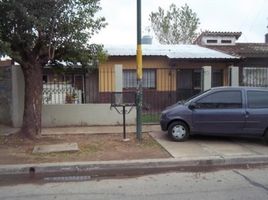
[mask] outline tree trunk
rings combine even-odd
[[[23,122],[21,132],[22,136],[34,139],[35,138],[41,134],[41,121],[42,99],[42,70],[41,66],[37,63],[26,63],[28,64],[22,66],[23,74],[24,72],[25,86],[25,94],[24,109]]]

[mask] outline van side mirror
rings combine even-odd
[[[194,110],[196,107],[196,103],[195,102],[191,102],[188,107],[190,110]]]

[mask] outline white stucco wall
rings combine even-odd
[[[118,114],[114,108],[110,109],[110,104],[66,104],[64,105],[43,105],[42,112],[42,127],[70,126],[79,126],[102,125],[115,125],[122,124],[123,117],[122,114]],[[134,107],[131,112],[126,115],[126,124],[135,124],[136,113],[136,109]],[[126,108],[129,109],[129,107]]]
[[[115,91],[118,92],[122,92],[123,90],[123,66],[118,64],[114,66],[115,68]]]
[[[211,88],[212,78],[212,71],[211,66],[204,66],[202,67],[203,69],[203,74],[202,72],[203,78],[202,77],[203,82],[203,91],[207,90]]]
[[[24,77],[21,67],[17,65],[13,65],[15,66],[12,66],[12,123],[13,127],[17,127],[15,128],[21,127],[23,118],[24,106],[24,96],[25,90]]]
[[[204,36],[201,40],[201,44],[203,45],[207,45],[207,46],[211,45],[215,46],[214,45],[226,46],[235,45],[236,39],[234,36]],[[207,40],[215,40],[218,42],[214,43],[207,43]],[[232,42],[230,43],[222,43],[222,40],[229,40]]]
[[[232,86],[239,86],[239,67],[234,66],[230,66],[229,69],[229,73],[230,71],[229,75],[230,79],[229,77],[229,85]]]

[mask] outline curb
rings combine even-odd
[[[162,172],[177,171],[189,171],[193,170],[197,171],[201,171],[207,168],[216,167],[228,167],[256,165],[264,165],[268,164],[268,156],[258,155],[259,156],[236,157],[232,157],[224,158],[217,156],[204,157],[192,158],[193,159],[188,158],[174,159],[175,158],[163,159],[133,160],[125,161],[111,161],[89,162],[60,163],[31,164],[19,165],[0,165],[0,176],[15,176],[31,174],[33,172],[37,175],[41,176],[84,175],[88,175],[94,177],[106,177],[121,176],[140,175],[158,173]]]

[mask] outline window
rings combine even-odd
[[[195,69],[193,72],[193,89],[197,90],[201,90],[201,69]]]
[[[248,107],[251,108],[268,108],[268,92],[266,91],[248,91],[247,93],[248,103]]]
[[[221,43],[224,44],[231,44],[233,42],[230,40],[221,40]]]
[[[216,44],[217,42],[217,40],[209,39],[208,38],[207,43],[212,44]]]
[[[223,70],[219,69],[213,69],[212,72],[212,87],[216,87],[224,85],[223,84]]]
[[[250,67],[244,67],[243,70],[243,85],[246,86],[264,87],[267,87],[268,85],[268,68]]]
[[[53,74],[52,77],[52,82],[60,83],[64,82],[64,75],[60,74]],[[49,81],[51,81],[50,79]]]
[[[136,71],[134,70],[124,70],[123,73],[123,88],[135,88],[137,85]]]
[[[143,83],[143,87],[146,88],[156,88],[156,71],[153,69],[147,69],[143,70],[143,80],[142,78]],[[136,72],[135,70],[124,70],[123,73],[123,88],[135,88],[137,87],[137,83]]]
[[[47,83],[48,81],[48,75],[43,75],[43,84]]]
[[[81,75],[74,75],[74,86],[76,89],[83,90],[84,84],[83,76]]]
[[[211,94],[207,96],[202,98],[196,102],[197,106],[197,108],[206,109],[216,109],[214,108],[220,109],[224,109],[241,108],[242,106],[242,99],[241,92],[239,91],[223,91],[219,92],[216,92]]]
[[[68,83],[71,84],[73,83],[73,75],[65,75],[65,81],[68,85]]]

